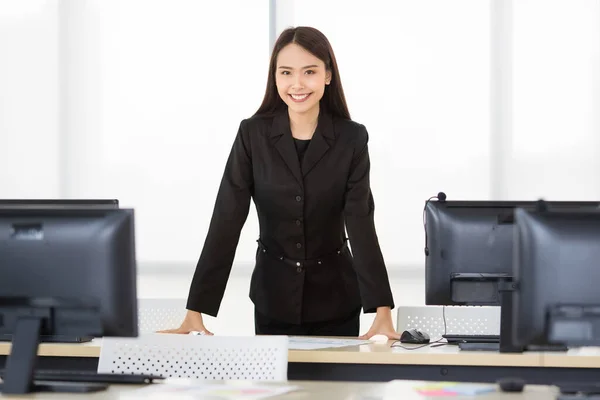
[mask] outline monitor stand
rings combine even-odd
[[[491,351],[503,353],[521,353],[524,351],[552,351],[565,352],[569,349],[563,345],[543,345],[522,347],[515,344],[512,339],[513,319],[513,293],[515,286],[511,279],[501,279],[498,283],[498,288],[500,300],[501,313],[500,322],[500,338],[498,343],[492,343],[470,342],[459,343],[459,349],[467,351]]]
[[[34,382],[34,373],[40,338],[40,334],[43,324],[49,319],[45,317],[29,316],[19,318],[16,323],[13,334],[14,340],[12,341],[11,352],[7,359],[3,380],[3,384],[0,384],[0,391],[3,395],[16,394],[24,394],[32,392],[61,392],[80,393],[100,391],[107,389],[108,385],[100,383],[50,382]],[[48,313],[52,315],[52,310]]]

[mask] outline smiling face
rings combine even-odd
[[[278,94],[288,107],[290,111],[300,114],[310,113],[319,110],[319,102],[323,96],[325,90],[325,86],[329,84],[331,80],[331,73],[326,69],[323,61],[295,43],[291,43],[283,48],[278,54],[275,77]]]

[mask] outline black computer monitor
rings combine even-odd
[[[532,344],[563,343],[570,346],[600,346],[600,212],[583,211],[579,212],[541,212],[519,209],[516,212],[516,222],[514,275],[516,286],[514,293],[513,316],[513,330],[515,343],[525,345]]]
[[[513,263],[513,245],[515,210],[519,208],[535,210],[539,205],[539,201],[428,201],[425,206],[426,264],[425,273],[426,291],[426,305],[502,306],[501,314],[500,351],[518,351],[518,348],[510,345],[511,333],[510,319],[512,315]],[[596,210],[600,208],[600,202],[574,201],[545,202],[544,206],[552,210]],[[505,339],[507,346],[502,346]]]
[[[500,305],[500,298],[498,294],[498,282],[512,280],[513,242],[515,210],[519,208],[534,210],[539,206],[539,201],[429,201],[425,207],[425,229],[427,254],[425,271],[426,289],[425,297],[427,305]],[[554,201],[544,203],[549,210],[600,210],[600,202],[587,202]]]
[[[118,199],[0,199],[0,209],[59,209],[115,209],[119,208],[119,203]],[[91,341],[94,337],[88,336],[60,335],[43,335],[39,338],[41,342],[62,343],[81,343]],[[12,340],[12,335],[6,334],[0,334],[0,342],[7,342]]]
[[[112,209],[119,208],[119,203],[118,199],[0,199],[0,208],[7,208],[11,209],[20,208],[35,208],[39,209],[44,208],[48,209],[55,208],[92,208],[96,209],[100,208],[105,209]]]
[[[54,387],[35,387],[32,380],[40,335],[77,335],[133,337],[138,335],[134,217],[133,209],[0,209],[0,333],[13,334],[12,347],[3,376],[2,393],[22,393],[43,389],[50,390]],[[61,385],[62,389],[68,390],[67,386]]]

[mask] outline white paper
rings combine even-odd
[[[311,350],[327,348],[335,348],[351,346],[355,346],[372,343],[369,340],[353,339],[319,338],[321,337],[303,337],[289,336],[289,350]]]
[[[201,399],[220,400],[243,399],[254,400],[265,399],[287,393],[298,389],[298,386],[278,385],[269,385],[247,382],[205,383],[196,383],[182,384],[160,383],[152,384],[143,388],[130,391],[121,394],[119,399],[126,400],[163,400],[167,399],[184,400],[194,400]]]

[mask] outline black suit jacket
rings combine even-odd
[[[364,126],[348,120],[333,117],[321,109],[317,128],[300,165],[291,131],[287,111],[271,117],[254,117],[242,121],[224,171],[206,240],[193,277],[187,304],[188,309],[216,317],[225,290],[242,228],[248,215],[250,199],[254,200],[260,224],[260,237],[249,295],[258,311],[276,320],[292,323],[315,322],[345,317],[362,306],[365,312],[374,312],[378,306],[394,306],[387,273],[374,226],[374,203],[369,181],[368,135]],[[346,226],[352,252],[344,247]]]

